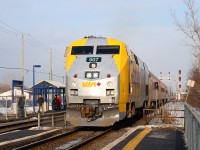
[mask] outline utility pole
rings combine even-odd
[[[24,35],[22,33],[22,62],[21,75],[23,83],[24,83]]]
[[[52,49],[50,49],[50,80],[52,80]]]

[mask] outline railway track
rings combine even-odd
[[[15,148],[12,150],[17,150],[28,149],[40,146],[43,144],[50,142],[54,141],[52,140],[57,140],[65,136],[68,136],[74,134],[74,133],[79,131],[81,128],[76,128],[72,130],[65,133],[64,133],[50,137],[45,139],[34,142],[26,145],[24,145],[20,147]]]
[[[42,140],[37,141],[32,143],[27,144],[17,148],[15,148],[15,150],[28,149],[36,150],[45,149],[49,149],[49,150],[53,149],[62,150],[72,150],[79,149],[83,147],[87,147],[87,146],[92,144],[93,143],[97,143],[93,141],[97,141],[103,139],[105,138],[103,137],[109,137],[109,135],[122,129],[128,127],[132,126],[133,124],[138,125],[138,123],[135,123],[141,119],[141,117],[140,117],[133,119],[129,119],[125,122],[118,123],[118,124],[113,126],[109,128],[92,128],[80,127],[75,129],[61,134],[46,138]]]
[[[108,133],[112,131],[112,128],[108,129],[104,131],[103,132],[93,136],[88,139],[83,140],[78,143],[75,144],[68,148],[66,149],[69,150],[76,150],[81,147],[86,145],[98,138],[99,138]]]
[[[34,117],[28,119],[15,121],[3,123],[0,124],[0,133],[3,133],[12,131],[21,129],[25,129],[39,125],[38,124],[38,118],[36,116],[32,116]],[[52,115],[56,115],[54,117],[54,121],[53,125],[55,126],[59,126],[59,122],[63,122],[62,126],[63,125],[65,125],[64,122],[64,112],[58,112],[54,113],[49,113],[42,115],[41,114],[41,118],[40,125],[43,126],[52,126]]]
[[[28,144],[14,149],[15,150],[30,149],[41,149],[39,148],[46,149],[56,149],[54,148],[69,150],[75,150],[87,144],[104,135],[112,131],[112,128],[107,129],[102,131],[88,131],[83,127],[78,127],[80,128],[76,128],[68,132],[53,136],[45,139]],[[65,141],[65,144],[60,145],[60,141]],[[53,148],[52,146],[53,144]]]

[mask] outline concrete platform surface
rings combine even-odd
[[[132,149],[139,150],[187,150],[187,149],[184,138],[184,134],[182,130],[178,128],[174,127],[165,127],[141,126],[143,127],[138,127],[130,129],[130,131],[121,137],[102,149],[103,150],[109,149],[114,150],[121,150],[119,149],[128,150]]]

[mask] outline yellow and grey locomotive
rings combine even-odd
[[[127,117],[132,117],[151,101],[149,94],[150,88],[150,76],[151,74],[148,69],[146,64],[141,61],[123,42],[111,38],[95,37],[87,37],[73,42],[69,45],[66,57],[66,97],[67,107],[66,109],[67,113],[66,120],[75,126],[109,126]]]

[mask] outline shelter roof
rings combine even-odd
[[[58,88],[65,88],[65,85],[63,83],[51,80],[43,80],[41,81],[36,84],[35,83],[35,87],[41,87],[46,85]],[[31,89],[33,87],[32,85]]]

